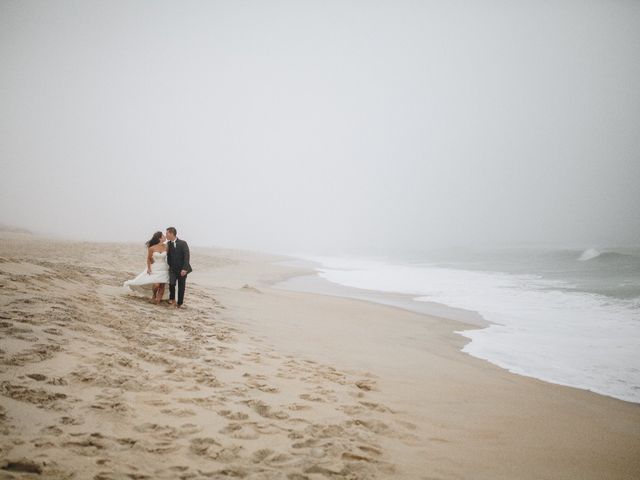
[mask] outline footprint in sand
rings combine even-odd
[[[196,455],[222,462],[231,462],[239,458],[242,447],[237,445],[231,445],[225,446],[211,437],[203,437],[190,440],[190,451]]]
[[[104,436],[97,432],[89,434],[83,433],[72,433],[71,436],[78,437],[77,440],[70,440],[62,442],[62,446],[65,448],[69,448],[73,452],[82,456],[95,456],[104,452],[102,452],[107,446]]]
[[[56,425],[51,425],[41,428],[40,431],[41,433],[47,435],[57,435],[55,436],[61,435],[64,431]]]
[[[366,411],[365,407],[364,407],[360,405],[342,405],[336,408],[341,411],[342,411],[348,415],[352,415],[350,416],[361,414],[365,412]]]
[[[227,370],[233,370],[237,366],[241,364],[238,362],[228,362],[222,361],[216,358],[204,358],[203,361],[205,362],[210,366],[221,368]]]
[[[63,349],[60,345],[44,344],[38,343],[29,348],[15,354],[2,362],[8,365],[19,366],[23,366],[32,363],[39,362],[50,359]]]
[[[130,407],[122,401],[121,396],[117,394],[98,394],[94,402],[90,404],[90,408],[97,411],[101,411],[105,413],[115,413],[121,415],[123,415],[130,412]]]
[[[61,329],[50,327],[52,328],[47,328],[43,329],[43,332],[53,335],[60,336],[58,335],[62,335],[62,331]]]
[[[162,399],[151,399],[143,401],[146,405],[155,406],[165,406],[170,404],[171,403],[166,400]]]
[[[261,391],[267,393],[277,393],[280,391],[278,387],[272,386],[265,382],[267,380],[267,376],[263,375],[253,375],[248,373],[244,373],[243,377],[247,378],[246,385],[250,387]]]
[[[327,402],[327,400],[323,397],[319,395],[313,394],[300,394],[299,397],[300,398],[304,400],[315,402]]]
[[[335,391],[326,389],[319,387],[314,388],[312,393],[299,394],[299,398],[305,400],[315,402],[332,403],[338,400],[335,395]]]
[[[76,425],[81,425],[85,422],[81,419],[80,419],[68,416],[61,416],[58,422],[64,425],[73,425],[78,426]]]
[[[375,402],[365,401],[360,401],[359,403],[363,406],[370,410],[378,412],[387,413],[396,413],[393,411],[389,408],[381,404]]]
[[[260,437],[260,434],[257,429],[254,422],[242,423],[234,422],[229,424],[218,432],[222,433],[236,439],[256,439]]]
[[[2,381],[0,384],[0,394],[15,400],[33,404],[41,408],[55,410],[60,408],[60,401],[67,399],[67,394],[56,392],[52,392],[42,389],[32,389],[25,386],[13,384],[7,381]]]
[[[144,423],[133,427],[134,430],[140,433],[144,433],[151,434],[154,438],[169,439],[177,439],[186,436],[192,435],[199,432],[203,429],[197,425],[189,423],[183,424],[178,428],[168,425],[162,425],[154,423]]]
[[[375,390],[376,388],[376,382],[372,380],[364,379],[355,382],[356,387],[357,387],[362,390],[367,391]]]
[[[293,458],[292,456],[285,453],[280,453],[268,448],[264,448],[256,451],[252,454],[250,458],[253,463],[260,463],[268,465],[277,465],[287,462]]]
[[[0,470],[8,472],[22,473],[26,473],[43,474],[43,469],[41,464],[35,462],[24,458],[21,459],[8,459],[0,462]],[[14,478],[16,477],[10,476],[6,478]]]
[[[363,427],[371,432],[378,434],[389,434],[394,432],[388,425],[381,421],[377,420],[370,420],[356,419],[354,420],[348,420],[346,423],[347,426]]]
[[[241,402],[252,408],[259,415],[266,418],[285,419],[289,418],[289,416],[286,412],[278,410],[279,411],[273,411],[271,406],[260,400],[251,399],[253,400],[247,400]]]
[[[370,455],[379,456],[383,455],[382,454],[382,449],[367,445],[358,445],[357,448],[361,451],[366,453]]]
[[[176,417],[182,417],[193,416],[197,414],[192,410],[187,408],[179,409],[181,408],[174,408],[172,409],[165,409],[161,410],[161,413],[168,415],[170,415]]]
[[[219,415],[224,417],[230,420],[245,420],[249,418],[249,415],[246,414],[241,412],[233,412],[230,410],[221,410],[217,412]]]
[[[220,407],[223,402],[217,398],[211,397],[195,397],[191,398],[181,398],[177,399],[177,402],[182,403],[191,403],[193,404],[209,410],[214,410],[218,407]]]
[[[246,353],[242,354],[242,357],[249,361],[253,362],[254,363],[259,364],[263,363],[262,358],[262,354],[258,352],[248,352],[250,353]]]

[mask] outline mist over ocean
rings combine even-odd
[[[350,287],[414,295],[414,301],[432,301],[477,312],[493,324],[488,327],[458,332],[472,340],[462,350],[516,373],[551,382],[585,389],[632,402],[640,401],[640,248],[561,249],[557,248],[467,249],[457,248],[399,254],[392,257],[350,256],[305,256],[321,265],[318,270],[320,276],[332,282]]]

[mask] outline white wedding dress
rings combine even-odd
[[[136,277],[134,279],[124,282],[124,286],[129,288],[130,290],[150,296],[152,295],[153,284],[162,283],[169,283],[169,266],[167,262],[167,252],[152,252],[153,263],[151,265],[151,273],[149,274],[146,269]],[[169,288],[167,287],[162,298],[165,299],[169,297]]]

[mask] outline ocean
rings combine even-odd
[[[514,248],[510,249],[444,249],[381,257],[303,255],[305,259],[315,262],[318,274],[329,282],[354,288],[412,295],[413,302],[433,302],[476,312],[491,324],[487,327],[456,332],[470,339],[462,351],[513,372],[550,382],[584,389],[628,401],[640,403],[640,248],[567,249],[545,248]]]

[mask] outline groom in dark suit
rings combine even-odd
[[[190,254],[188,245],[186,241],[177,238],[177,229],[169,226],[166,230],[166,235],[168,242],[168,246],[167,261],[169,265],[170,295],[169,304],[175,304],[178,308],[182,306],[185,292],[187,274],[193,272],[190,263]],[[178,285],[178,293],[177,304],[175,300],[175,291],[176,281]]]

